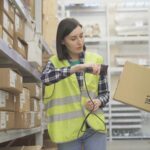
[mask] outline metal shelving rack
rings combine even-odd
[[[23,75],[23,78],[24,82],[39,82],[40,84],[40,72],[39,72],[34,68],[32,66],[28,61],[21,57],[15,50],[11,48],[1,39],[0,40],[0,67],[8,67],[12,68],[16,70]],[[38,144],[42,145],[42,142],[43,130],[42,126],[40,127],[28,129],[21,129],[17,130],[1,131],[0,134],[0,143],[16,139],[16,138],[20,138],[25,136],[35,134],[36,136],[36,144]]]
[[[23,82],[28,82],[32,83],[32,82],[36,83],[41,84],[40,78],[40,74],[41,74],[31,63],[26,60],[16,51],[12,48],[4,41],[0,37],[0,66],[1,68],[5,67],[9,67],[18,72],[23,76]],[[0,143],[1,143],[17,139],[18,138],[35,134],[35,141],[36,145],[43,145],[43,133],[44,129],[43,124],[42,122],[41,126],[33,128],[27,129],[16,129],[4,131],[0,131]],[[31,17],[22,4],[21,0],[14,0],[13,3],[19,10],[22,15],[23,15],[27,22],[29,22],[29,23],[33,21]],[[41,47],[41,50],[45,50],[51,53],[45,42],[41,36],[39,43]],[[37,7],[37,3],[42,2],[39,0],[35,2]],[[41,116],[42,114],[42,109],[43,109],[41,105]],[[37,31],[39,35],[40,29]],[[36,15],[39,15],[39,13],[36,13]],[[42,21],[38,19],[37,21]],[[38,8],[40,7],[38,4]],[[41,99],[41,103],[42,105],[42,101]]]

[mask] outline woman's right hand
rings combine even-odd
[[[78,64],[71,67],[71,73],[74,73],[83,71],[87,70],[85,69],[90,67],[91,69],[92,67],[92,72],[91,73],[95,75],[99,75],[101,66],[100,64],[94,64],[90,63],[92,64]]]

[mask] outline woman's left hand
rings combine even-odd
[[[101,105],[101,101],[98,99],[93,99],[92,101],[90,100],[87,101],[85,105],[86,107],[89,111],[93,111],[93,112],[97,110],[97,108],[98,110]]]

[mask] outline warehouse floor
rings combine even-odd
[[[110,142],[108,142],[108,150],[150,150],[150,139],[148,140],[118,140]]]
[[[108,141],[107,146],[107,150],[150,150],[150,139],[148,140],[115,140],[111,142]],[[43,150],[57,150],[57,148],[46,148]]]

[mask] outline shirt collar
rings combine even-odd
[[[84,51],[80,53],[79,56],[79,60],[82,65],[84,63],[85,53]],[[70,59],[67,60],[70,62]]]

